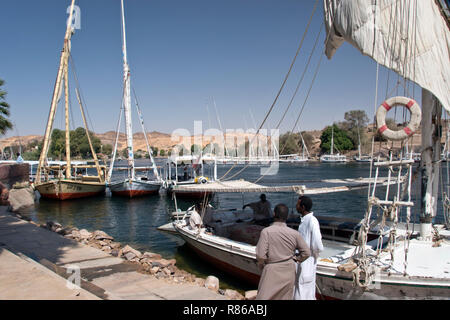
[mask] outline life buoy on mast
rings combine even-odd
[[[387,139],[396,141],[399,140],[403,140],[407,138],[413,134],[419,128],[421,120],[421,108],[415,100],[405,97],[400,96],[396,96],[388,99],[379,106],[376,113],[377,127],[378,132]],[[411,115],[410,121],[407,126],[400,130],[395,131],[388,128],[385,121],[387,112],[393,107],[397,105],[401,105],[405,107],[410,111]]]

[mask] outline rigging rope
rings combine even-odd
[[[311,22],[317,7],[319,1],[316,0],[314,4],[313,10],[308,23],[294,57],[290,65],[289,69],[275,98],[271,106],[265,116],[262,122],[255,135],[250,143],[253,143],[253,141],[258,135],[261,129],[264,125],[272,111],[287,81],[295,63],[301,49],[303,45],[303,42],[308,31]],[[233,166],[218,180],[224,179],[235,166],[237,164],[233,164]],[[248,165],[241,170],[236,174],[233,177],[240,173],[248,167]]]

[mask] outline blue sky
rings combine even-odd
[[[298,46],[314,4],[312,0],[125,0],[129,65],[131,69],[131,85],[135,88],[148,130],[170,133],[177,128],[185,128],[192,131],[194,120],[203,120],[205,129],[209,126],[207,103],[210,111],[210,121],[213,127],[218,127],[211,98],[215,100],[223,127],[232,129],[253,126],[250,109],[258,125],[272,103]],[[7,100],[11,106],[11,117],[18,129],[10,132],[6,136],[44,133],[65,30],[69,0],[16,0],[0,2],[1,35],[0,60],[0,78],[6,80]],[[72,38],[72,51],[82,91],[94,130],[101,133],[115,129],[120,109],[122,86],[122,66],[120,12],[120,0],[80,0],[75,2],[81,8],[81,27]],[[374,105],[376,63],[346,43],[330,61],[324,57],[311,94],[300,121],[301,130],[321,129],[335,121],[341,121],[347,110],[364,109],[372,118]],[[270,129],[276,125],[295,88],[322,22],[322,0],[319,5],[298,60],[284,91],[268,123]],[[324,49],[325,32],[322,32],[317,52],[299,93],[281,128],[282,132],[290,130],[299,111],[312,78],[313,71]],[[71,96],[75,127],[81,125],[78,107],[73,90]],[[60,103],[54,127],[63,128],[62,107]],[[140,131],[139,124],[135,121],[133,131]],[[386,93],[381,88],[380,103]]]

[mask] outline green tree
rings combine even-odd
[[[200,146],[196,144],[192,144],[190,150],[191,150],[191,154],[199,154],[201,150],[202,150]]]
[[[1,87],[5,84],[4,80],[0,79],[0,134],[3,135],[5,134],[7,130],[12,129],[13,125],[12,124],[6,117],[10,115],[10,110],[9,112],[10,105],[5,101],[6,99],[7,92],[1,89]]]
[[[151,147],[152,152],[152,156],[155,157],[159,154],[158,153],[159,149],[156,147]]]
[[[314,144],[314,140],[315,140],[313,136],[309,133],[305,131],[302,132],[303,139],[308,150],[311,150],[313,148]]]
[[[71,157],[91,158],[93,157],[86,132],[84,128],[79,127],[79,128],[70,131],[70,149]],[[66,147],[65,140],[65,131],[58,129],[53,129],[51,137],[51,143],[49,149],[49,154],[53,157],[60,159],[65,158]],[[101,148],[101,142],[99,138],[95,136],[91,131],[89,133],[92,143],[94,150],[94,152],[99,153]]]
[[[102,153],[109,156],[112,154],[113,148],[111,144],[107,144],[102,146]]]
[[[334,125],[326,127],[322,134],[320,138],[321,140],[321,145],[320,145],[322,152],[330,152],[331,146],[332,131],[334,131],[334,148],[342,152],[347,150],[351,150],[354,148],[354,144],[348,135],[346,131],[340,128],[336,124],[332,124]]]
[[[347,131],[347,135],[352,139],[354,146],[358,145],[360,139],[362,144],[366,143],[367,137],[366,139],[365,129],[369,121],[366,112],[362,110],[352,110],[345,113],[344,117],[345,121],[341,123],[343,129]]]
[[[51,138],[51,143],[49,149],[49,155],[55,158],[60,159],[63,154],[64,154],[65,150],[65,131],[63,131],[59,129],[55,129],[52,131]]]
[[[289,154],[295,154],[300,152],[302,143],[300,135],[297,133],[288,132],[284,134],[282,134],[279,138],[279,142],[280,148],[279,152],[284,155]]]
[[[160,156],[164,157],[166,153],[165,154],[165,150],[161,149],[159,152]]]

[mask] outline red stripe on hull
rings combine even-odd
[[[159,190],[157,189],[155,190],[133,190],[115,191],[111,191],[112,194],[118,196],[128,197],[131,198],[140,196],[149,195],[158,194]]]
[[[90,192],[70,193],[61,193],[57,194],[51,193],[47,194],[43,193],[40,193],[41,197],[45,198],[62,200],[66,200],[79,198],[95,196],[104,193],[104,191],[100,191],[98,192]]]

